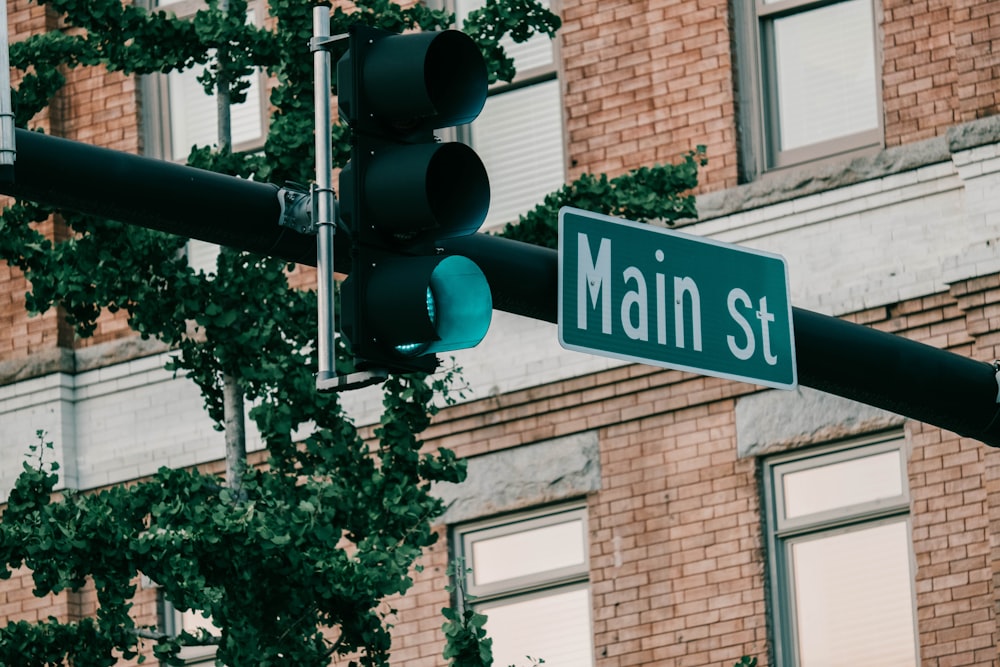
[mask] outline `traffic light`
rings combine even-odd
[[[444,256],[436,242],[477,232],[489,207],[489,182],[482,162],[470,147],[459,142],[441,143],[433,131],[470,122],[479,114],[486,99],[487,73],[481,53],[471,38],[457,30],[396,34],[356,24],[350,32],[348,52],[338,62],[338,104],[341,116],[352,129],[352,157],[340,175],[340,212],[351,233],[352,269],[341,290],[341,324],[360,370],[380,369],[394,372],[431,371],[438,365],[434,353],[473,347],[486,335],[492,313],[492,301],[486,277],[474,262],[462,256]]]

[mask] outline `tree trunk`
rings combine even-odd
[[[244,407],[244,396],[238,377],[226,372],[223,376],[224,418],[226,454],[226,480],[238,501],[244,498],[242,482],[247,465],[246,456],[246,441]],[[231,109],[228,72],[220,65],[216,87],[217,109],[217,143],[219,152],[229,152],[232,146],[231,125]],[[220,0],[217,5],[220,12],[226,13],[230,10],[228,0]],[[225,53],[219,53],[219,62],[226,62]]]
[[[226,476],[227,484],[233,491],[237,499],[243,499],[242,480],[247,466],[246,455],[246,440],[244,410],[244,395],[237,378],[227,373],[223,377],[224,419],[226,452]]]

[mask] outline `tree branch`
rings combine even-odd
[[[137,637],[161,642],[174,639],[178,640],[181,645],[186,647],[217,646],[221,645],[221,637],[205,634],[198,638],[191,635],[171,635],[167,633],[149,628],[135,628],[132,631]]]

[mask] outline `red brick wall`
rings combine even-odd
[[[67,73],[67,83],[59,97],[61,135],[74,140],[132,153],[141,153],[138,95],[136,79],[117,72],[108,74],[103,68],[90,67],[74,69]]]
[[[30,123],[55,135],[137,154],[140,150],[139,109],[135,78],[93,67],[84,67],[66,71],[67,84],[57,95],[48,108]],[[72,332],[53,309],[41,316],[29,316],[25,309],[24,294],[31,289],[20,271],[3,263],[0,273],[0,360],[24,359],[33,354],[58,347],[71,347],[76,344],[90,345],[133,334],[128,328],[125,313],[104,314],[94,336],[86,341],[75,341]],[[11,41],[21,40],[32,34],[58,28],[58,20],[43,7],[18,1],[8,4],[8,22]],[[67,230],[56,221],[41,224],[40,229],[50,240],[65,236]]]
[[[9,580],[0,580],[0,624],[23,621],[34,622],[54,617],[63,622],[70,622],[84,618],[96,616],[98,605],[96,592],[92,586],[78,592],[68,592],[37,598],[32,593],[33,586],[29,572],[23,568],[14,572]],[[139,625],[155,625],[157,621],[157,595],[155,589],[143,589],[137,583],[137,590],[131,614]],[[130,660],[119,659],[117,666],[122,667],[132,667],[140,664],[137,658]],[[151,646],[146,645],[142,652],[145,656],[146,664],[150,664],[154,657]]]
[[[1000,86],[996,86],[1000,78],[1000,22],[996,2],[980,2],[976,0],[956,0],[953,12],[954,42],[956,50],[957,88],[959,103],[959,120],[967,121],[1000,113]]]
[[[36,318],[29,316],[25,309],[25,295],[30,287],[20,271],[0,261],[0,360],[19,360],[39,352],[57,347],[60,342],[60,326],[55,311]],[[23,40],[32,34],[45,31],[50,22],[45,8],[23,2],[8,3],[8,29],[10,42]],[[51,223],[46,223],[40,228],[51,239],[55,231]],[[48,128],[48,113],[38,119],[41,126]],[[4,207],[10,201],[6,198],[0,198]]]
[[[7,3],[9,37],[12,42],[22,40],[28,36],[45,30],[49,21],[46,9],[34,3],[29,4],[26,0],[14,0]]]
[[[7,361],[24,359],[34,354],[55,348],[60,344],[61,336],[65,336],[65,328],[61,326],[55,310],[40,316],[29,316],[25,309],[25,295],[30,287],[21,272],[5,263],[0,263],[0,359]]]
[[[946,484],[946,492],[969,494],[963,499],[982,512],[983,516],[964,516],[959,519],[974,531],[985,530],[985,542],[967,541],[961,536],[949,535],[949,548],[966,549],[957,555],[956,571],[969,572],[966,597],[953,596],[950,606],[946,604],[936,610],[954,610],[950,627],[962,633],[947,638],[954,641],[954,652],[964,657],[973,651],[977,659],[1000,659],[997,648],[1000,644],[1000,541],[996,540],[1000,532],[1000,450],[981,447],[981,469],[971,462],[963,462],[963,473],[974,467],[978,468],[971,481],[981,484],[981,490],[972,488],[964,479],[951,481],[950,487]],[[1000,276],[991,275],[953,285],[950,292],[965,315],[968,331],[974,338],[972,357],[989,360],[1000,359]],[[986,609],[974,605],[980,601],[991,603]],[[984,642],[984,634],[992,632],[989,643]]]
[[[23,568],[14,572],[8,580],[0,580],[0,618],[5,622],[13,622],[26,621],[33,622],[44,619],[51,615],[58,616],[66,614],[68,609],[68,601],[66,596],[57,597],[52,595],[38,598],[31,593],[34,587],[29,572]]]
[[[884,66],[883,95],[887,145],[898,145],[932,137],[948,126],[955,124],[957,114],[955,54],[951,9],[944,2],[893,0],[884,2],[883,45]]]
[[[696,2],[588,2],[584,0],[563,0],[561,38],[566,115],[566,131],[571,178],[585,172],[617,174],[642,165],[675,161],[698,144],[708,145],[709,164],[700,177],[705,190],[736,186],[735,114],[731,68],[727,2],[720,0]]]

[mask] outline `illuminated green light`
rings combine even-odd
[[[430,346],[430,342],[417,342],[413,343],[404,343],[395,346],[395,350],[404,356],[411,357],[416,357],[425,353]],[[427,315],[433,327],[437,327],[437,316],[435,298],[430,286],[427,287],[426,294],[426,301]]]

